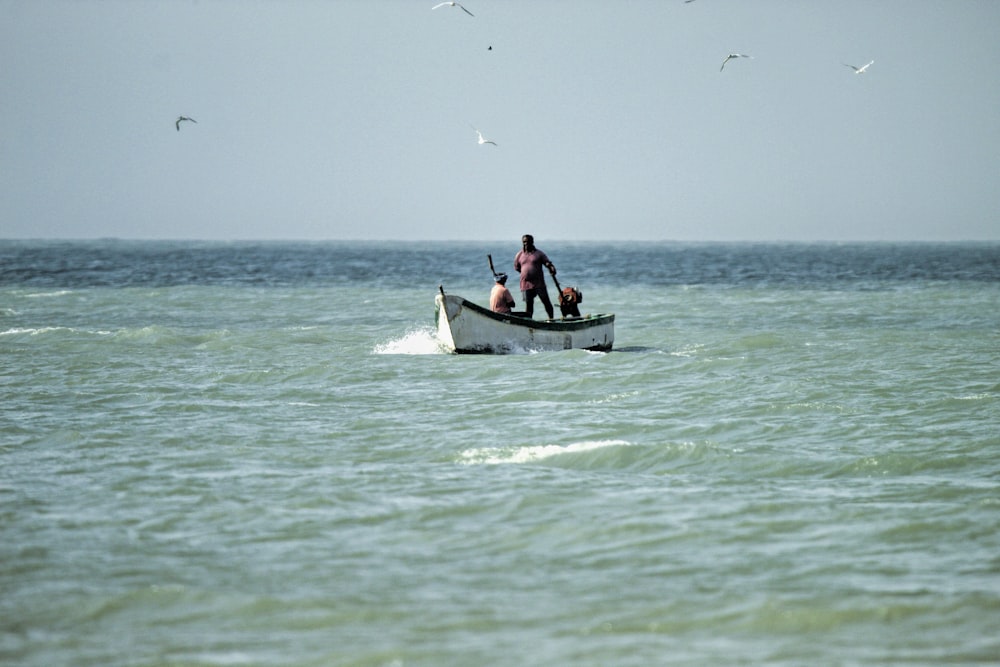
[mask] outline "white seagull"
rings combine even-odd
[[[853,69],[855,74],[862,74],[874,63],[874,59],[866,64],[860,67],[856,67],[852,65],[845,63],[841,63]]]
[[[483,135],[478,129],[473,126],[473,128],[476,132],[478,136],[478,145],[491,144],[497,146],[496,142],[486,139]]]
[[[178,117],[175,123],[176,130],[179,131],[180,129],[180,123],[183,121],[188,121],[196,123],[198,122],[194,119],[189,117],[181,116]]]
[[[454,1],[445,1],[447,2],[442,2],[432,7],[432,10],[435,10],[443,6],[458,7],[464,11],[471,16],[475,16],[471,12],[458,2]]]
[[[752,58],[752,56],[741,54],[729,54],[722,64],[720,68],[720,72],[724,70],[725,65],[729,60],[737,58]]]

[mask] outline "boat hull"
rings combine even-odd
[[[583,317],[552,320],[536,320],[512,314],[500,314],[466,300],[459,296],[441,293],[436,296],[435,303],[438,337],[446,348],[456,353],[469,354],[503,354],[528,351],[546,351],[576,349],[610,351],[614,341],[614,314],[587,315]]]

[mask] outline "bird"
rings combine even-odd
[[[180,129],[180,123],[183,121],[188,121],[196,123],[198,122],[194,119],[183,115],[178,117],[175,123],[176,130],[179,131]]]
[[[447,2],[442,2],[432,7],[432,10],[435,10],[443,6],[458,7],[460,8],[468,14],[474,17],[474,15],[460,3],[455,1],[445,1]]]
[[[853,69],[855,74],[862,74],[874,63],[874,59],[866,64],[860,67],[856,67],[852,65],[845,63],[841,63]]]
[[[473,128],[476,132],[478,136],[478,144],[482,145],[487,144],[491,144],[497,146],[496,142],[486,139],[483,135],[478,129],[473,126]]]
[[[737,58],[751,58],[753,57],[748,55],[742,54],[729,54],[723,62],[720,68],[720,72],[724,70],[725,65],[729,60]]]

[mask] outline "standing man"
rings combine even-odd
[[[531,318],[533,314],[533,302],[536,295],[540,299],[550,320],[554,318],[554,309],[547,293],[544,277],[543,267],[547,267],[554,277],[557,270],[545,253],[534,246],[533,236],[527,234],[522,237],[522,249],[514,258],[514,269],[520,273],[520,286],[525,304],[526,317]]]
[[[510,292],[505,286],[508,276],[504,273],[496,274],[495,282],[490,295],[490,307],[493,312],[509,314],[515,305],[515,302]]]

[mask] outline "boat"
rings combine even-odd
[[[614,340],[614,314],[593,314],[548,320],[536,320],[525,316],[524,312],[498,313],[453,294],[446,294],[441,286],[435,298],[435,310],[438,338],[449,351],[461,354],[505,354],[518,352],[580,349],[605,352],[611,350]]]

